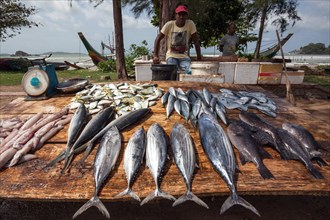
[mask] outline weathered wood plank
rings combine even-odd
[[[40,158],[14,167],[0,170],[0,198],[9,198],[27,200],[85,200],[91,197],[94,189],[93,170],[93,162],[97,146],[93,150],[91,154],[87,159],[84,167],[79,166],[79,161],[83,154],[77,155],[69,172],[63,175],[59,173],[64,163],[61,162],[46,170],[42,168],[64,149],[67,137],[67,126],[53,138],[41,149],[34,153]],[[254,164],[250,163],[242,166],[238,158],[238,152],[234,149],[240,171],[237,175],[237,189],[239,194],[268,195],[298,195],[323,194],[330,195],[330,188],[329,184],[330,172],[330,167],[316,167],[326,178],[322,180],[315,180],[299,161],[284,161],[280,159],[278,153],[270,148],[265,148],[274,158],[264,160],[265,165],[269,168],[276,178],[272,180],[262,180]],[[142,125],[146,131],[152,124],[158,122],[169,136],[173,126],[177,122],[185,125],[194,140],[199,167],[196,171],[193,183],[193,192],[198,195],[228,195],[229,191],[221,177],[215,172],[202,149],[199,139],[198,131],[194,129],[190,123],[186,123],[177,113],[173,113],[170,118],[166,120],[166,111],[159,101],[156,106],[152,106],[152,111],[145,120],[129,127],[122,131],[123,140],[121,153],[114,171],[105,184],[100,196],[103,200],[132,200],[128,198],[114,198],[114,196],[126,188],[127,184],[123,168],[123,154],[128,141],[132,134]],[[278,106],[279,111],[277,118],[271,118],[255,110],[252,111],[257,113],[275,126],[280,127],[283,122],[288,122],[300,124],[307,128],[312,133],[322,146],[330,151],[330,139],[329,124],[315,119],[307,112],[291,105],[286,101],[273,96]],[[57,111],[69,103],[70,97],[56,97],[48,100],[27,102],[19,99],[0,109],[0,118],[5,118],[17,116],[28,116],[41,111]],[[169,160],[161,188],[175,196],[179,196],[185,192],[185,185],[179,172],[172,160]],[[158,86],[167,90],[168,86],[179,87],[185,90],[190,88],[199,89],[206,87],[213,92],[217,92],[219,88],[226,88],[239,90],[264,91],[261,87],[254,86],[232,85],[221,84],[217,85],[207,83],[157,82]],[[156,187],[148,169],[144,165],[132,189],[140,196],[145,197]],[[228,111],[228,117],[238,119],[239,110]],[[325,159],[330,163],[327,152]],[[20,110],[13,109],[16,105]],[[169,153],[171,158],[171,149]]]

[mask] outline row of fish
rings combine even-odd
[[[108,107],[102,110],[95,115],[88,121],[88,111],[84,105],[80,103],[80,105],[74,114],[70,123],[68,131],[68,137],[67,144],[64,150],[47,165],[47,167],[50,167],[62,160],[65,160],[63,170],[62,168],[62,173],[69,168],[70,165],[74,156],[75,155],[85,150],[84,156],[81,160],[82,163],[87,157],[96,143],[100,140],[107,130],[112,126],[117,126],[118,129],[121,130],[135,123],[140,120],[151,111],[149,108],[145,108],[133,111],[119,117],[113,120],[114,108],[112,107]]]
[[[146,164],[155,182],[156,189],[148,195],[141,203],[142,206],[156,197],[160,197],[174,201],[173,206],[178,205],[188,200],[191,200],[204,207],[209,208],[207,204],[192,193],[191,189],[192,181],[196,165],[196,158],[193,141],[187,129],[181,124],[175,123],[170,135],[170,143],[172,150],[175,163],[179,170],[185,182],[187,188],[187,192],[177,199],[171,195],[163,191],[160,187],[166,161],[168,157],[167,152],[167,136],[164,130],[158,123],[153,123],[146,134],[143,128],[139,128],[130,138],[124,153],[124,168],[128,184],[127,189],[115,196],[120,196],[129,195],[136,200],[141,201],[139,197],[131,190],[146,153]],[[238,196],[235,187],[234,175],[236,170],[236,166],[235,157],[231,145],[222,128],[214,118],[207,114],[203,113],[199,118],[199,128],[201,144],[208,158],[216,170],[223,178],[227,184],[231,192],[231,196],[227,199],[221,209],[221,214],[232,206],[236,204],[242,205],[259,215],[258,211],[250,204],[242,198]],[[94,169],[95,189],[93,197],[86,203],[74,214],[73,218],[75,218],[90,207],[95,205],[107,218],[111,218],[105,207],[99,199],[98,194],[102,184],[114,167],[120,150],[120,136],[116,127],[111,127],[103,137],[96,155],[94,165]],[[108,159],[104,158],[106,153]]]
[[[264,93],[258,92],[253,92],[239,91],[235,92],[228,89],[219,89],[220,93],[211,93],[205,88],[202,90],[195,90],[191,89],[185,92],[180,88],[177,89],[170,87],[168,92],[163,95],[161,99],[163,107],[167,102],[166,109],[166,114],[168,119],[174,110],[180,115],[185,118],[186,121],[190,120],[193,126],[196,127],[197,121],[199,116],[203,111],[220,119],[223,123],[227,125],[226,109],[238,109],[244,111],[248,111],[249,108],[257,109],[268,116],[276,117],[276,103],[271,99],[267,97]]]
[[[96,113],[105,108],[110,106],[114,108],[116,115],[120,116],[132,111],[144,108],[147,108],[156,104],[156,100],[161,97],[163,93],[163,89],[159,88],[156,84],[147,83],[143,84],[133,84],[121,82],[123,83],[112,83],[103,85],[95,84],[77,93],[75,97],[71,101],[68,106],[71,109],[77,109],[82,102],[88,110],[90,114]]]
[[[52,137],[67,124],[71,121],[71,117],[66,114],[68,114],[68,110],[69,109],[65,108],[60,111],[53,114],[49,114],[45,116],[42,112],[36,114],[26,120],[22,120],[23,123],[19,122],[15,119],[16,120],[10,120],[9,122],[18,122],[14,125],[20,124],[22,126],[15,127],[7,137],[1,142],[0,147],[0,169],[7,165],[10,167],[23,162],[37,158],[35,155],[30,153],[35,151],[41,148],[47,140],[48,140]],[[8,121],[4,123],[8,125]]]
[[[314,160],[321,166],[326,166],[327,164],[321,157],[320,146],[316,141],[312,134],[306,129],[300,125],[288,123],[283,123],[281,128],[277,128],[263,118],[253,113],[243,111],[239,114],[240,120],[230,120],[230,124],[227,129],[230,140],[239,151],[242,165],[250,161],[255,163],[261,176],[266,179],[274,178],[273,174],[268,169],[262,162],[262,158],[272,158],[262,147],[262,145],[269,145],[275,148],[275,149],[280,155],[283,160],[297,160],[303,163],[314,178],[319,179],[324,178],[322,174],[315,168],[311,161]]]

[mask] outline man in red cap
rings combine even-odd
[[[176,64],[180,68],[184,70],[186,74],[191,74],[190,63],[191,65],[191,60],[187,53],[189,48],[189,44],[190,38],[194,44],[197,56],[197,60],[201,60],[201,56],[200,45],[198,39],[196,27],[192,20],[187,19],[188,15],[188,9],[186,5],[179,3],[176,8],[175,13],[176,20],[168,21],[163,27],[157,37],[155,41],[154,48],[154,56],[153,60],[154,64],[160,63],[158,54],[159,50],[160,42],[166,35],[166,46],[167,44],[166,60],[167,64]]]

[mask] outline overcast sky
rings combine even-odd
[[[23,28],[21,34],[11,39],[7,39],[6,42],[0,42],[0,53],[5,53],[14,54],[17,50],[21,50],[31,54],[37,54],[47,52],[66,52],[87,53],[77,34],[78,32],[82,32],[95,49],[101,51],[100,41],[107,43],[109,34],[111,38],[114,31],[112,0],[105,0],[103,4],[95,8],[89,2],[89,0],[73,0],[73,7],[70,7],[67,0],[22,0],[22,2],[28,6],[34,6],[40,10],[32,19],[42,24],[42,26],[35,28]],[[297,22],[295,26],[289,27],[288,31],[284,33],[284,36],[291,32],[294,34],[284,47],[284,51],[287,52],[297,49],[310,43],[324,43],[327,47],[330,43],[330,0],[298,0],[298,14],[302,19],[302,21]],[[150,18],[143,16],[136,20],[128,8],[124,8],[122,13],[123,17],[124,43],[126,51],[133,44],[140,45],[143,40],[147,40],[149,49],[153,49],[153,43],[157,33],[157,29],[150,24]],[[276,38],[275,27],[268,25],[263,40],[264,44],[276,43]],[[253,52],[254,45],[248,45],[248,51]],[[213,53],[213,48],[206,51]],[[217,50],[215,54],[220,54]]]

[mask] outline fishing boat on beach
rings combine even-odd
[[[270,58],[270,59],[274,57],[283,45],[290,39],[293,34],[294,33],[289,33],[286,37],[281,40],[280,43],[277,43],[269,48],[265,50],[260,52],[260,57],[265,57]]]
[[[78,32],[78,34],[85,47],[88,52],[88,54],[91,58],[94,64],[96,65],[100,62],[104,62],[108,60],[108,58],[104,56],[103,56],[92,47],[90,43],[89,43],[85,37],[82,32]]]

